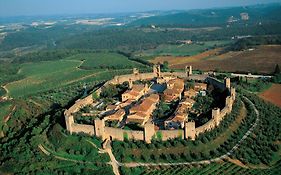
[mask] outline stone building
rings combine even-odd
[[[139,85],[132,85],[131,89],[129,90],[128,90],[122,94],[122,102],[124,102],[128,100],[138,101],[141,97],[147,93],[149,89],[147,84],[143,85],[141,84]]]
[[[153,111],[155,110],[156,106],[160,99],[158,94],[151,94],[143,100],[140,104],[133,106],[130,110],[130,115],[127,116],[127,121],[125,122],[132,123],[138,123],[142,125],[144,125],[149,119],[152,115]]]
[[[178,99],[181,99],[182,97],[181,95],[184,89],[184,81],[182,79],[176,78],[177,79],[173,79],[167,82],[167,89],[162,93],[164,93],[163,98],[164,96],[164,101],[167,102],[171,102]]]
[[[110,115],[105,117],[104,119],[107,121],[120,121],[118,122],[122,121],[122,120],[126,113],[124,109],[120,109],[118,110],[114,113]]]

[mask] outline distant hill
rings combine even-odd
[[[281,22],[281,4],[277,3],[273,3],[275,4],[259,5],[243,7],[218,8],[214,9],[196,10],[192,10],[184,12],[180,12],[175,14],[162,15],[145,18],[132,22],[130,25],[136,26],[147,25],[180,25],[201,26],[210,26],[221,25],[226,24],[232,16],[233,22],[242,22],[240,14],[243,13],[248,13],[249,17],[248,23],[267,22],[271,22],[275,21],[277,22]]]

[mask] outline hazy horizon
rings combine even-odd
[[[132,0],[122,0],[122,3],[115,0],[106,0],[102,1],[94,0],[62,0],[58,1],[52,0],[41,2],[38,0],[2,0],[0,3],[0,17],[26,16],[65,15],[90,14],[96,14],[119,13],[140,12],[157,10],[161,11],[172,10],[186,10],[195,9],[218,8],[236,6],[243,6],[259,4],[265,4],[277,2],[281,3],[281,0],[240,0],[232,1],[218,0],[214,2],[210,2],[207,0],[202,0],[195,2],[191,0],[164,0],[144,0],[140,1]]]

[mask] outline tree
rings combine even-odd
[[[164,61],[162,65],[163,66],[163,70],[168,70],[169,69],[169,65],[168,61]]]
[[[117,95],[118,95],[118,90],[116,86],[114,85],[108,85],[107,87],[103,88],[101,93],[100,96],[104,98],[111,98]]]

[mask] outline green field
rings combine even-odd
[[[136,52],[136,55],[139,56],[143,56],[143,57],[167,55],[176,56],[185,56],[189,55],[190,56],[198,54],[206,50],[206,49],[210,49],[222,46],[226,46],[225,45],[230,43],[230,41],[208,41],[198,44],[196,43],[188,45],[189,44],[175,45],[167,44],[158,46],[156,49],[154,49],[146,50],[140,53],[141,52]]]
[[[113,53],[94,53],[92,54],[81,54],[69,57],[65,59],[53,61],[46,61],[35,63],[28,63],[22,64],[21,68],[18,73],[18,74],[24,77],[23,79],[9,83],[6,86],[9,91],[9,96],[14,97],[18,97],[25,96],[36,93],[68,85],[75,83],[89,82],[93,80],[107,79],[117,74],[115,69],[110,69],[115,66],[121,70],[117,71],[123,72],[128,69],[135,67],[145,67],[139,63],[134,62],[129,60],[125,57],[121,55]],[[128,68],[126,69],[120,69],[120,65],[123,68]],[[103,67],[103,65],[107,65],[109,67]]]
[[[152,168],[151,169],[147,168],[148,169],[140,168],[122,168],[122,174],[131,175],[129,174],[136,175],[140,175],[138,174],[147,175],[168,175],[172,174],[179,175],[211,175],[209,174],[215,175],[219,175],[223,174],[227,175],[232,174],[230,175],[241,174],[248,174],[259,175],[263,174],[274,175],[279,174],[281,167],[280,169],[281,162],[277,163],[276,165],[271,168],[265,169],[254,169],[244,168],[235,164],[227,162],[222,162],[224,163],[212,163],[208,165],[188,166],[180,166]]]
[[[74,60],[83,60],[83,62],[80,67],[83,69],[87,69],[106,68],[115,68],[117,69],[139,67],[144,67],[140,63],[134,62],[130,60],[126,57],[122,55],[115,53],[88,53],[86,54],[78,54],[67,58],[67,59]]]

